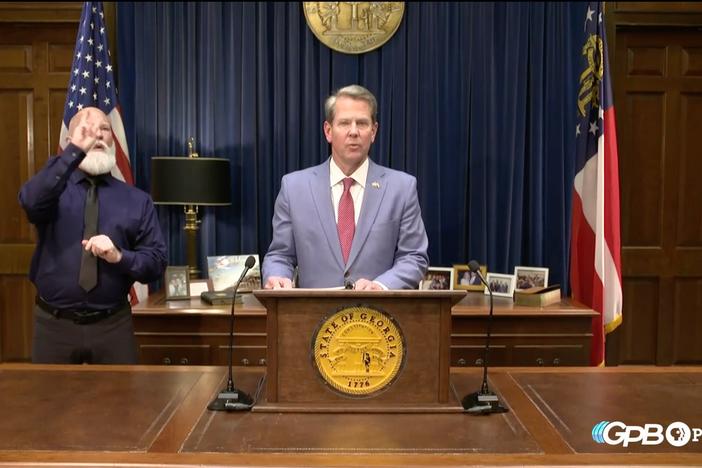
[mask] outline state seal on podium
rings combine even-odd
[[[313,336],[313,363],[324,382],[335,391],[349,397],[371,397],[390,387],[401,372],[405,361],[406,350],[404,337],[398,324],[389,314],[376,308],[363,305],[356,305],[341,308],[336,312],[323,320]]]

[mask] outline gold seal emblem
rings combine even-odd
[[[404,338],[400,328],[388,314],[373,308],[361,305],[343,308],[324,321],[314,335],[313,352],[316,367],[324,381],[334,389],[348,396],[367,396],[383,390],[390,386],[403,366],[405,353]]]
[[[307,24],[318,39],[331,49],[348,54],[358,54],[370,51],[379,47],[389,40],[398,29],[404,13],[404,2],[303,2],[303,8]]]

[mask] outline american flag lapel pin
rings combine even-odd
[[[373,182],[371,183],[373,184],[371,184],[373,188],[378,189],[380,188],[380,186],[379,182],[375,181]]]

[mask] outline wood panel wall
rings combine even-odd
[[[619,355],[613,360],[623,364],[702,364],[702,31],[702,3],[617,2],[608,4],[608,32],[610,59],[612,63],[619,150],[622,222],[622,253],[624,300],[623,323],[618,332],[614,350],[608,348],[608,356]]]
[[[0,160],[0,284],[0,361],[23,361],[31,358],[32,308],[35,291],[27,276],[36,236],[17,200],[19,188],[47,159],[57,148],[66,90],[82,3],[77,2],[65,3],[0,3],[0,139],[4,150]]]

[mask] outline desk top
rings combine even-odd
[[[219,367],[105,366],[61,366],[1,364],[0,375],[0,467],[22,463],[42,463],[74,466],[79,463],[228,465],[233,466],[408,466],[450,466],[480,464],[663,464],[700,465],[702,440],[676,448],[666,441],[657,445],[634,443],[628,447],[595,443],[591,434],[594,426],[601,421],[621,421],[628,425],[661,424],[664,429],[678,420],[692,429],[702,428],[702,368],[567,368],[561,369],[499,368],[490,371],[490,387],[512,411],[483,417],[464,414],[290,414],[209,412],[205,406],[225,384],[227,369]],[[451,382],[457,397],[479,389],[482,372],[477,369],[453,369]],[[236,368],[235,385],[254,396],[263,375],[262,370]]]
[[[149,296],[148,300],[133,307],[133,313],[137,315],[201,314],[206,315],[230,315],[231,305],[210,305],[205,303],[198,297],[193,297],[189,299],[166,301],[163,292],[160,291]],[[563,298],[561,302],[544,307],[531,307],[516,305],[511,298],[494,297],[494,316],[541,316],[545,314],[579,317],[591,317],[597,315],[593,310],[570,298]],[[482,293],[468,292],[452,309],[452,316],[457,317],[479,316],[486,315],[489,310],[489,297]],[[266,316],[266,309],[252,293],[242,294],[243,303],[235,305],[235,315]]]

